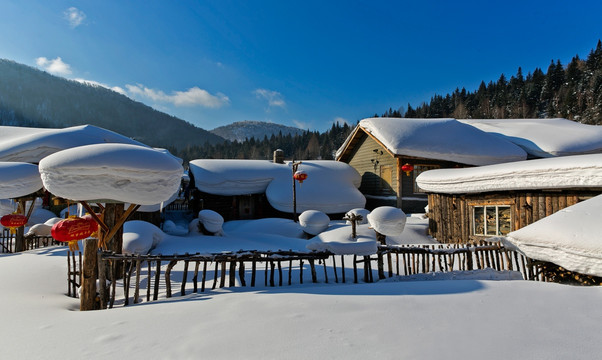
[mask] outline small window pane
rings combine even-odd
[[[482,207],[474,207],[474,234],[477,235],[483,235],[484,233],[484,208]]]
[[[501,207],[498,207],[498,215],[499,231],[498,235],[507,235],[511,230],[511,222],[510,207],[503,206],[499,206]]]
[[[496,207],[487,206],[486,208],[485,206],[486,212],[486,235],[495,235],[497,234],[497,230],[496,225],[497,225],[496,212]]]

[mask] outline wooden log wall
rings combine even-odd
[[[118,304],[125,306],[143,301],[158,300],[161,293],[168,299],[177,294],[183,296],[192,293],[204,292],[208,287],[212,289],[237,286],[255,286],[262,282],[265,287],[292,285],[294,270],[299,272],[298,284],[303,284],[304,264],[310,265],[306,276],[310,276],[312,284],[318,282],[318,273],[322,267],[323,274],[321,281],[347,282],[349,271],[353,271],[353,282],[373,282],[376,274],[378,279],[395,276],[408,276],[421,273],[463,271],[491,268],[500,271],[504,270],[519,271],[524,279],[546,281],[535,263],[518,253],[505,249],[498,243],[482,243],[476,246],[463,246],[459,244],[412,246],[380,246],[377,253],[372,256],[342,256],[324,252],[298,253],[290,251],[264,252],[255,251],[224,254],[146,255],[124,255],[105,252],[99,252],[98,260],[99,268],[107,267],[107,262],[111,263],[110,269],[117,269],[116,262],[122,263],[119,267],[123,272],[120,277],[113,273],[113,278],[121,278],[119,287],[122,297],[117,298],[117,280],[99,289],[100,308],[111,308]],[[68,294],[75,297],[81,280],[81,255],[70,252],[68,258]],[[258,263],[264,265],[263,281],[259,279]],[[345,257],[352,258],[352,270],[345,267]],[[106,284],[104,273],[100,272],[100,284]],[[363,270],[358,271],[358,264]]]
[[[519,191],[478,194],[455,195],[451,194],[429,194],[429,232],[439,243],[467,243],[484,238],[472,235],[472,207],[487,205],[510,205],[512,215],[512,231],[517,230],[552,214],[562,209],[602,193],[602,189],[593,189],[589,190],[537,191]]]

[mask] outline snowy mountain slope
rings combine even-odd
[[[228,140],[241,142],[248,138],[254,137],[255,139],[262,140],[266,136],[269,138],[272,134],[277,136],[280,131],[285,136],[289,134],[293,135],[302,134],[304,130],[279,124],[259,121],[238,121],[240,122],[235,122],[229,125],[219,127],[209,131],[212,133]]]

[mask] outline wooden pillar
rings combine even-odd
[[[98,239],[94,238],[89,238],[84,241],[84,251],[81,282],[80,305],[80,311],[94,310],[99,308],[99,304],[96,300],[96,282],[98,275],[98,267],[97,269],[98,262],[97,258],[98,244]]]

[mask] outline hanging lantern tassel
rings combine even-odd
[[[26,216],[21,214],[14,213],[12,214],[6,215],[1,218],[0,219],[0,223],[1,225],[10,229],[11,234],[15,234],[16,233],[16,229],[26,224],[28,220]]]
[[[401,168],[401,170],[405,172],[406,176],[410,176],[410,173],[414,170],[414,166],[412,164],[406,163]]]
[[[293,178],[299,182],[299,184],[302,184],[304,180],[306,180],[308,177],[307,173],[305,171],[299,170],[294,173]]]

